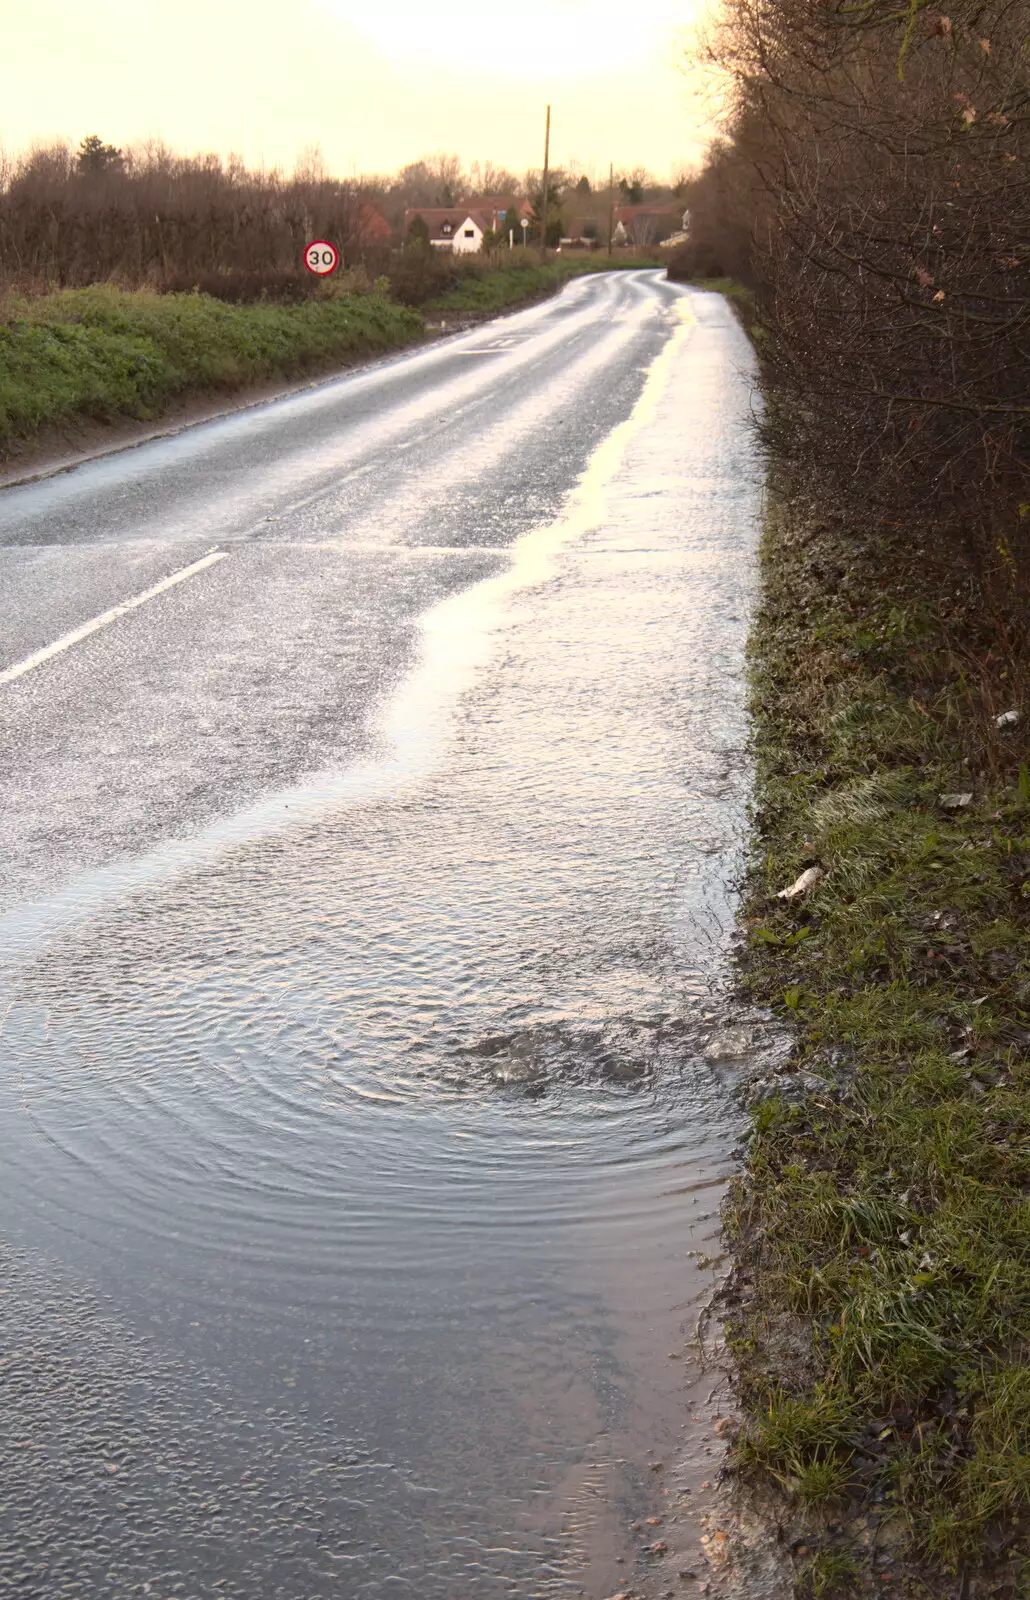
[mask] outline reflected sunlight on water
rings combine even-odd
[[[5,1207],[15,1239],[72,1265],[112,1303],[74,1291],[64,1329],[89,1380],[67,1379],[69,1354],[51,1328],[37,1335],[57,1387],[73,1395],[54,1440],[88,1391],[116,1434],[91,1452],[66,1439],[72,1496],[59,1511],[32,1451],[17,1457],[11,1498],[42,1532],[82,1518],[78,1575],[116,1570],[122,1589],[173,1563],[187,1588],[217,1569],[227,1595],[604,1595],[616,1587],[629,1517],[655,1489],[645,1451],[678,1433],[679,1371],[667,1362],[712,1280],[685,1252],[713,1247],[736,1115],[697,1046],[697,1019],[721,986],[747,784],[742,669],[759,480],[747,430],[746,354],[725,310],[697,298],[698,319],[673,334],[628,425],[602,447],[561,523],[524,540],[510,571],[447,601],[425,620],[423,662],[386,712],[378,757],[361,771],[322,775],[184,843],[81,882],[38,913],[5,919],[0,941],[15,970],[4,1028]],[[147,1559],[96,1532],[97,1458],[121,1448]],[[17,1298],[40,1294],[29,1258],[13,1273]],[[50,1594],[70,1593],[58,1558]]]

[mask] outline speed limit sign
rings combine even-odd
[[[339,264],[339,253],[334,245],[324,240],[318,240],[307,244],[304,255],[305,264],[310,272],[320,275],[325,275],[333,272]]]

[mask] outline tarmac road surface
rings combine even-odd
[[[639,272],[584,278],[544,305],[283,399],[0,493],[0,1451],[0,1597],[82,1600],[590,1600],[664,1593],[676,1570],[702,1568],[698,1519],[716,1459],[714,1376],[691,1367],[692,1333],[714,1282],[720,1204],[739,1122],[728,1086],[754,1035],[722,998],[748,784],[743,664],[761,483],[751,424],[752,352],[723,300]]]

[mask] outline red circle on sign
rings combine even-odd
[[[326,275],[336,270],[339,264],[339,254],[335,246],[325,240],[316,240],[306,246],[304,254],[305,265],[309,271],[319,275]]]

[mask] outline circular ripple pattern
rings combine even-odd
[[[720,983],[745,785],[741,669],[756,482],[740,420],[747,390],[700,328],[695,348],[607,491],[603,524],[555,557],[554,575],[515,595],[495,632],[493,657],[461,699],[440,759],[391,795],[326,806],[291,827],[198,857],[191,869],[115,898],[47,943],[19,973],[3,1026],[4,1211],[23,1256],[2,1268],[13,1287],[0,1306],[13,1325],[4,1428],[12,1427],[0,1586],[57,1600],[66,1595],[419,1596],[610,1593],[619,1568],[595,1571],[597,1549],[623,1550],[626,1524],[655,1489],[645,1450],[675,1431],[677,1379],[666,1358],[711,1280],[683,1256],[710,1246],[735,1118],[695,1043],[694,1018]]]

